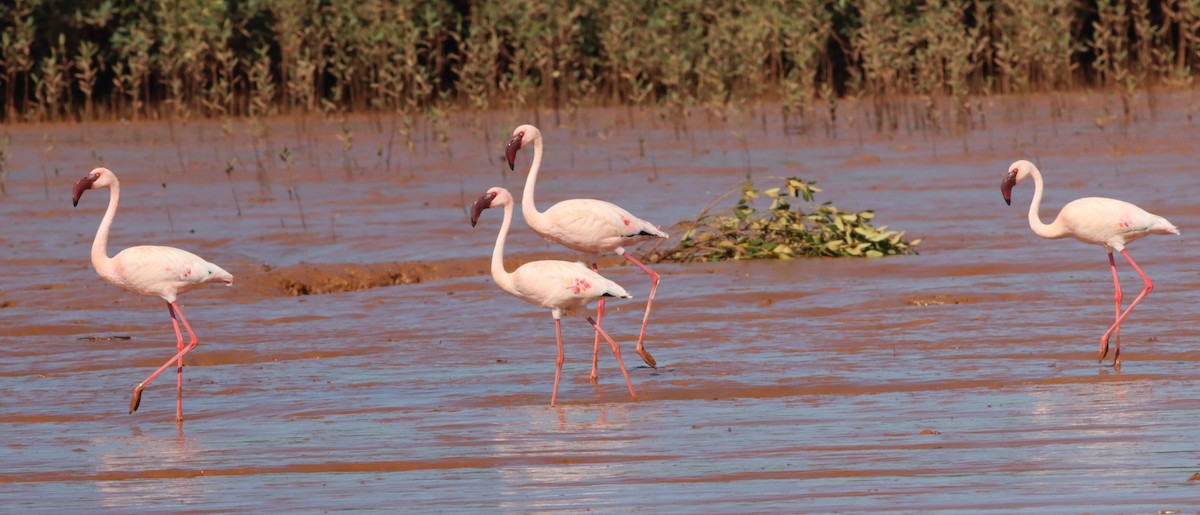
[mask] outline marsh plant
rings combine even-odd
[[[7,165],[9,157],[9,153],[8,148],[11,141],[11,135],[6,132],[0,136],[0,196],[7,196],[7,183],[8,169]]]
[[[227,160],[225,170],[230,188],[232,198],[235,206],[236,214],[239,217],[243,216],[232,176],[233,171],[236,169],[237,161],[236,157],[232,157]]]
[[[65,48],[65,38],[60,35],[58,46],[52,47],[50,55],[41,59],[39,66],[40,73],[32,77],[32,82],[34,86],[34,94],[33,105],[27,116],[28,119],[39,121],[57,121],[60,116],[69,86],[69,80],[67,76],[70,69],[70,63],[64,59]]]
[[[284,163],[287,174],[288,191],[289,199],[294,200],[297,204],[300,219],[303,231],[307,233],[307,224],[302,201],[299,192],[294,172],[294,161],[295,155],[287,146],[279,154],[280,160]]]
[[[4,69],[6,121],[17,119],[17,114],[24,111],[23,103],[25,98],[21,97],[18,104],[17,90],[19,85],[23,91],[29,91],[28,85],[31,81],[30,71],[35,61],[34,53],[35,37],[37,29],[37,21],[32,15],[40,0],[18,0],[3,8],[8,12],[2,17],[3,30],[0,34],[0,67]]]
[[[1116,101],[1110,109],[1125,122],[1136,117],[1142,93],[1153,111],[1156,87],[1190,87],[1200,64],[1200,0],[1094,0],[809,0],[750,2],[711,0],[648,2],[640,0],[548,0],[514,5],[476,0],[301,0],[137,0],[81,3],[76,9],[62,9],[44,0],[13,0],[0,6],[0,79],[4,83],[0,114],[4,122],[68,119],[210,118],[291,115],[302,134],[313,116],[335,121],[354,114],[371,114],[376,131],[391,131],[384,167],[390,169],[393,143],[413,148],[413,134],[424,130],[442,134],[438,119],[423,129],[420,118],[465,109],[530,109],[551,111],[558,122],[585,107],[614,106],[652,110],[682,138],[691,114],[702,113],[724,119],[764,100],[779,103],[785,131],[804,134],[815,125],[819,108],[829,131],[837,129],[841,99],[860,99],[868,106],[859,122],[878,131],[971,130],[979,119],[980,99],[992,94],[1061,92],[1099,89]]]
[[[740,189],[740,199],[728,213],[710,214],[705,212],[694,220],[677,224],[676,228],[685,232],[675,246],[664,250],[652,249],[649,259],[653,261],[693,262],[750,259],[790,259],[803,256],[812,257],[879,257],[890,255],[914,254],[920,239],[909,241],[904,239],[905,232],[890,230],[885,226],[876,228],[871,224],[875,216],[873,211],[848,212],[840,209],[828,202],[816,204],[815,194],[822,191],[811,181],[791,177],[782,179],[782,186],[761,190],[748,183]],[[769,200],[769,207],[760,211],[755,205],[761,199]]]

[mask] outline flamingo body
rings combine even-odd
[[[177,248],[161,246],[135,246],[123,250],[111,259],[108,265],[96,265],[97,274],[110,283],[127,290],[143,295],[158,297],[169,303],[175,302],[178,296],[207,283],[216,281],[231,284],[234,279],[230,273],[190,252]]]
[[[543,155],[543,142],[540,130],[532,125],[517,126],[504,150],[510,169],[514,168],[517,151],[530,144],[535,148],[522,197],[522,214],[529,227],[545,239],[587,255],[594,270],[598,270],[598,257],[612,252],[629,261],[651,277],[651,286],[635,351],[650,367],[656,367],[656,362],[643,345],[651,307],[661,277],[627,252],[626,246],[658,238],[668,238],[667,234],[651,223],[638,218],[619,206],[605,201],[593,199],[572,199],[559,202],[543,212],[538,211],[534,200],[536,183]],[[593,364],[591,378],[594,382],[598,376],[597,369],[600,335],[598,331],[594,341]],[[597,304],[597,325],[603,322],[604,302],[603,298]]]
[[[110,258],[107,252],[108,239],[119,203],[120,183],[114,173],[105,168],[96,168],[74,186],[73,204],[77,206],[84,192],[91,189],[106,188],[110,191],[109,205],[99,227],[91,249],[91,261],[98,275],[113,285],[143,295],[159,297],[166,302],[177,339],[176,354],[142,382],[135,387],[130,406],[130,414],[137,410],[144,388],[172,364],[177,364],[177,403],[176,420],[182,422],[182,380],[183,356],[196,347],[198,340],[177,303],[177,296],[209,282],[221,282],[231,286],[234,278],[230,273],[192,253],[176,248],[160,246],[138,246],[127,248]],[[190,341],[185,347],[180,329],[180,323],[189,335]]]
[[[581,263],[551,260],[527,262],[512,273],[512,280],[501,287],[509,293],[528,302],[545,308],[567,312],[584,307],[588,304],[603,297],[632,298],[627,292],[616,283],[591,270]]]
[[[524,264],[511,273],[506,270],[503,262],[504,246],[513,215],[513,197],[505,188],[490,188],[479,200],[473,202],[471,220],[473,227],[483,210],[494,207],[504,207],[504,219],[497,237],[491,264],[491,272],[493,279],[502,290],[529,303],[550,309],[555,322],[558,354],[551,405],[555,405],[564,357],[561,329],[561,318],[564,313],[578,309],[585,309],[588,303],[610,297],[631,298],[626,290],[581,263],[552,260],[535,261]],[[618,345],[589,316],[588,321],[609,344],[624,377],[631,396],[637,398],[622,360]]]
[[[1039,236],[1049,239],[1072,237],[1085,243],[1103,246],[1107,252],[1114,284],[1115,321],[1102,336],[1099,350],[1101,363],[1107,354],[1110,336],[1116,336],[1116,349],[1113,366],[1119,367],[1120,348],[1119,333],[1121,323],[1129,314],[1153,289],[1153,283],[1127,252],[1126,245],[1150,234],[1179,234],[1178,228],[1165,219],[1128,202],[1104,197],[1090,197],[1074,200],[1065,205],[1052,223],[1046,224],[1041,221],[1039,211],[1044,189],[1043,179],[1037,167],[1027,160],[1018,160],[1009,167],[1000,187],[1006,203],[1011,204],[1011,189],[1026,178],[1033,177],[1035,190],[1028,213],[1029,226]],[[1120,252],[1144,281],[1144,289],[1123,312],[1121,308],[1122,296],[1113,252]]]
[[[545,239],[594,258],[613,252],[620,248],[655,238],[668,238],[667,234],[652,224],[636,217],[622,208],[606,201],[591,199],[568,199],[555,204],[543,213],[538,213],[532,203],[523,203],[522,210],[527,224]]]
[[[1075,200],[1065,205],[1054,222],[1049,225],[1082,242],[1103,246],[1110,251],[1122,251],[1129,243],[1151,234],[1179,234],[1178,229],[1163,217],[1150,213],[1131,203],[1115,199],[1099,197],[1088,197]]]

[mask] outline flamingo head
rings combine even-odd
[[[515,168],[515,162],[517,151],[521,149],[524,145],[528,144],[540,138],[540,131],[532,125],[524,124],[514,129],[512,135],[505,148],[505,155],[511,171]]]
[[[1031,162],[1024,160],[1019,160],[1010,165],[1005,175],[1001,185],[1001,190],[1007,205],[1011,205],[1011,191],[1013,187],[1028,176],[1031,172],[1034,166]]]
[[[471,215],[470,220],[473,227],[476,225],[481,214],[487,208],[508,206],[512,203],[512,196],[506,189],[499,187],[492,187],[485,194],[474,202],[471,207]]]
[[[91,189],[108,187],[116,181],[116,177],[111,171],[106,168],[95,168],[86,176],[75,183],[73,193],[73,205],[76,206],[84,191]]]

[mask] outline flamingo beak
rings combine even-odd
[[[76,182],[73,191],[73,206],[77,206],[79,200],[85,190],[92,189],[94,182],[98,179],[98,175],[93,175],[90,174]]]
[[[474,202],[471,207],[471,217],[470,219],[472,227],[476,226],[478,220],[483,210],[487,209],[491,207],[491,203],[495,198],[497,194],[493,192],[489,192]]]
[[[515,169],[515,161],[517,152],[521,149],[524,132],[520,132],[515,134],[506,145],[505,150],[505,155],[511,171]]]
[[[1007,205],[1011,205],[1011,191],[1017,182],[1017,174],[1016,169],[1008,173],[1003,180],[1001,186],[1001,190]]]

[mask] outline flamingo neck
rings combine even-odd
[[[108,187],[110,194],[109,204],[100,224],[91,249],[91,260],[94,267],[99,274],[106,277],[110,274],[111,259],[107,253],[107,245],[111,226],[114,221],[119,202],[120,192],[119,183],[115,181]]]
[[[1038,236],[1049,239],[1055,239],[1067,236],[1067,232],[1063,228],[1057,219],[1050,224],[1046,224],[1041,221],[1039,213],[1044,187],[1043,180],[1039,170],[1033,168],[1030,174],[1034,181],[1034,193],[1028,214],[1029,223],[1031,228]]]
[[[542,138],[539,137],[534,140],[534,155],[527,178],[522,197],[522,214],[527,224],[536,232],[540,232],[543,213],[538,211],[536,207],[534,197],[537,178],[539,172],[543,154],[543,145]]]
[[[511,273],[506,271],[503,261],[504,248],[506,237],[510,228],[514,210],[511,202],[504,206],[504,219],[498,234],[492,258],[491,267],[491,273],[494,280],[499,287],[507,292],[515,295],[514,280]]]

